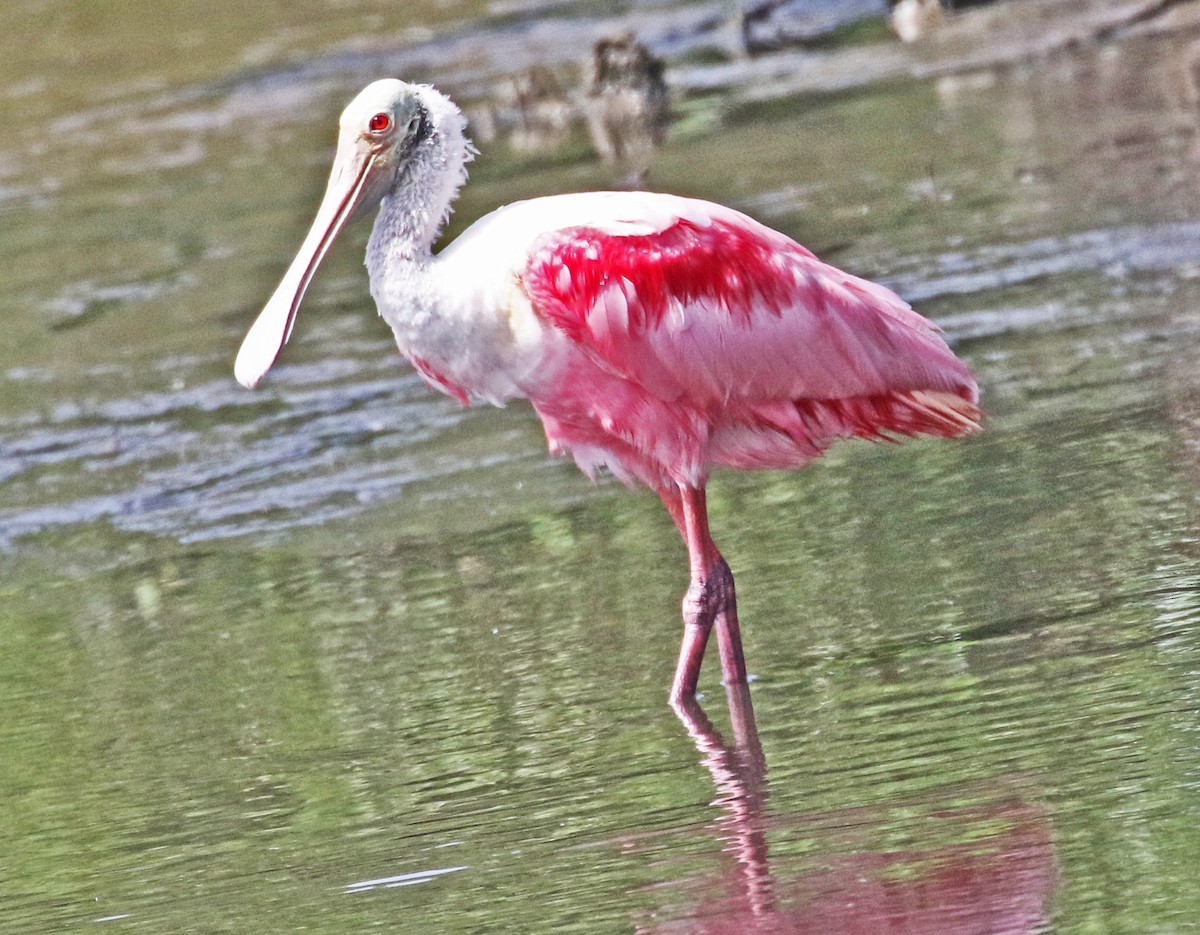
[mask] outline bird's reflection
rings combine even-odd
[[[765,830],[763,824],[766,793],[766,763],[759,737],[749,689],[746,684],[725,685],[734,739],[732,746],[727,744],[694,697],[686,698],[672,705],[701,755],[702,763],[712,776],[717,793],[714,803],[722,809],[714,824],[714,828],[736,860],[740,896],[750,917],[763,917],[775,909]]]
[[[785,933],[835,935],[879,931],[902,935],[1016,935],[1044,930],[1056,873],[1050,825],[1045,809],[1005,796],[985,806],[924,806],[921,833],[930,846],[881,850],[868,844],[893,827],[886,809],[848,808],[791,821],[767,811],[767,769],[749,690],[744,686],[726,686],[733,741],[727,743],[697,701],[689,699],[674,707],[713,781],[719,813],[706,830],[716,835],[727,858],[722,872],[678,881],[666,891],[697,894],[691,905],[673,904],[637,925],[637,933],[740,933],[744,935],[781,935]],[[798,829],[829,855],[820,861],[797,860],[794,854],[773,860],[769,852],[769,835],[785,838]]]

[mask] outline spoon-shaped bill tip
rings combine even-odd
[[[257,318],[244,339],[235,361],[234,374],[238,382],[247,388],[253,388],[260,382],[276,360],[291,331],[300,297],[295,291],[285,292],[289,277],[285,277],[279,288]]]

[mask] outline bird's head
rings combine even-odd
[[[366,215],[397,185],[401,173],[423,142],[430,138],[433,131],[433,118],[423,99],[423,93],[432,90],[407,84],[395,79],[384,79],[373,83],[362,90],[343,111],[339,123],[339,144],[330,183],[331,190],[337,182],[347,206],[346,221]]]
[[[307,287],[333,241],[348,222],[367,215],[400,186],[414,184],[425,222],[417,234],[432,240],[448,213],[450,202],[465,179],[465,163],[471,152],[464,134],[465,121],[453,102],[432,87],[408,84],[396,79],[383,79],[366,86],[347,106],[340,117],[337,148],[325,195],[303,244],[277,288],[247,334],[235,363],[235,376],[244,386],[253,387],[266,374],[291,334],[297,312]],[[432,167],[434,171],[417,172],[420,167]]]

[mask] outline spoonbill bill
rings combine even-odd
[[[724,680],[731,685],[747,681],[731,570],[710,536],[705,487],[712,468],[770,469],[799,468],[840,438],[888,439],[914,435],[960,436],[978,429],[977,383],[932,326],[890,290],[832,267],[786,236],[728,207],[668,194],[623,191],[564,194],[513,203],[482,217],[436,255],[432,251],[473,155],[460,109],[433,87],[386,79],[369,84],[341,115],[336,153],[326,193],[298,253],[246,336],[234,365],[237,381],[252,388],[264,377],[292,332],[297,310],[319,264],[343,226],[379,207],[365,257],[373,296],[401,351],[428,383],[465,404],[527,398],[543,422],[551,453],[568,453],[590,477],[602,466],[626,483],[643,482],[658,494],[687,545],[691,581],[683,601],[684,632],[669,699],[676,705],[694,695],[709,634],[716,628]]]

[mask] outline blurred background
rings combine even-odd
[[[1200,472],[1200,1],[1137,0],[573,2],[332,0],[281,4],[10,0],[0,18],[0,924],[2,932],[608,932],[1175,933],[1200,920],[1200,649],[1196,503]],[[786,232],[838,266],[889,285],[940,325],[980,378],[987,431],[969,441],[840,446],[802,473],[718,475],[709,491],[715,535],[737,575],[755,718],[705,670],[702,717],[680,721],[666,705],[685,583],[684,547],[653,494],[589,481],[549,455],[529,407],[469,410],[427,388],[398,355],[370,300],[362,258],[370,224],[348,228],[316,279],[292,343],[259,391],[242,390],[230,373],[240,339],[297,249],[324,189],[340,110],[361,86],[383,75],[436,83],[465,109],[479,153],[447,235],[511,200],[562,191],[637,186],[719,200]]]

